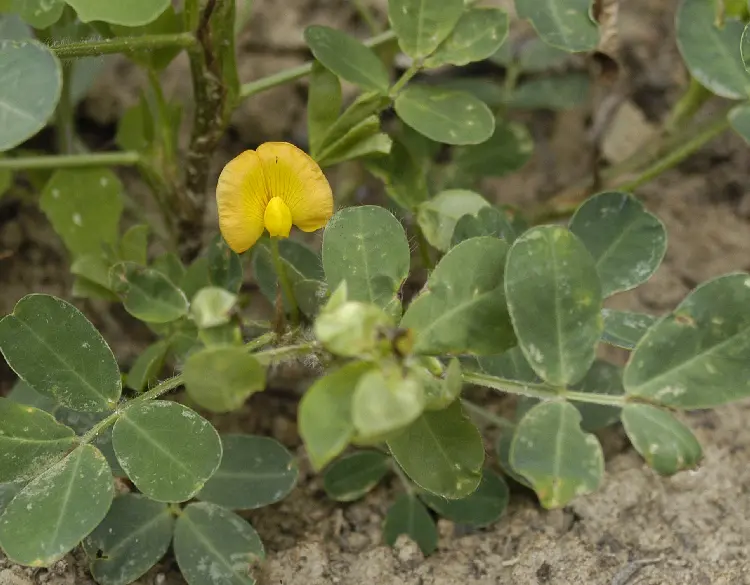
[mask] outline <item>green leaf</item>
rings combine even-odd
[[[459,21],[464,10],[464,0],[388,0],[388,7],[389,21],[398,38],[401,50],[414,59],[422,59],[432,54],[449,35]]]
[[[160,340],[148,346],[138,357],[131,368],[126,379],[126,386],[138,392],[144,391],[157,378],[163,367],[169,348],[169,343],[165,340]]]
[[[29,39],[33,37],[32,29],[16,14],[2,13],[6,10],[14,10],[13,5],[14,0],[0,0],[0,29],[0,38],[6,40],[14,40],[19,41]]]
[[[190,314],[192,319],[198,328],[203,329],[224,325],[230,322],[231,318],[231,314],[238,300],[236,295],[223,288],[217,287],[206,287],[196,293],[190,305]]]
[[[0,464],[0,482],[12,482],[31,479],[64,455],[77,441],[73,430],[58,423],[53,416],[42,410],[16,403],[6,398],[0,398],[0,451],[4,454]]]
[[[99,253],[84,254],[77,257],[73,262],[70,269],[71,273],[82,278],[89,283],[100,287],[104,293],[108,294],[115,300],[119,300],[117,296],[109,290],[110,283],[109,278],[110,262],[105,256],[103,252]]]
[[[385,476],[390,471],[389,458],[386,454],[377,451],[358,451],[336,461],[327,468],[323,477],[323,487],[329,498],[342,502],[348,502],[358,500],[375,487]]]
[[[519,484],[533,490],[531,483],[516,471],[511,464],[510,460],[510,456],[514,433],[514,428],[505,428],[500,431],[496,445],[496,451],[498,463],[504,474]]]
[[[437,547],[438,537],[437,529],[434,521],[425,507],[416,496],[409,494],[402,494],[388,510],[383,527],[383,536],[386,543],[393,546],[402,534],[407,536],[419,546],[423,554],[428,555],[435,551]]]
[[[18,492],[22,489],[23,485],[22,483],[0,483],[0,516],[7,507]]]
[[[380,92],[367,92],[358,96],[354,101],[328,129],[320,144],[318,156],[325,151],[331,149],[333,145],[338,143],[354,128],[370,117],[379,113],[391,104],[391,99],[387,96],[382,95]]]
[[[153,500],[167,502],[180,502],[188,500],[196,495],[219,466],[222,453],[222,446],[217,432],[209,422],[187,407],[170,401],[158,400],[133,405],[122,412],[113,429],[112,438],[114,449],[121,466],[140,491]]]
[[[386,193],[395,203],[407,210],[413,210],[422,202],[429,198],[426,173],[427,163],[408,149],[403,140],[397,138],[393,140],[389,155],[365,161],[366,167],[371,173],[384,182]]]
[[[308,139],[311,157],[316,160],[326,134],[337,119],[341,110],[342,98],[341,85],[337,76],[328,69],[316,61],[313,65],[309,79],[309,85],[307,107],[307,119]]]
[[[494,133],[490,139],[480,144],[456,149],[454,162],[461,172],[470,175],[500,177],[519,170],[528,162],[532,155],[534,146],[532,137],[524,125],[497,118]]]
[[[243,270],[241,260],[238,254],[229,248],[221,235],[217,235],[211,243],[208,248],[207,258],[208,262],[208,274],[209,282],[214,286],[221,287],[233,293],[238,293],[241,287],[243,279]]]
[[[451,240],[451,247],[454,247],[464,241],[474,238],[487,236],[502,239],[511,244],[515,240],[516,236],[515,230],[505,214],[500,210],[494,207],[483,207],[478,211],[477,215],[464,215],[457,220]]]
[[[385,309],[395,307],[399,302],[396,296],[409,271],[410,263],[410,248],[404,230],[400,222],[384,208],[375,206],[361,206],[342,209],[333,216],[325,229],[322,247],[322,262],[329,290],[334,290],[346,280],[349,300],[373,303]]]
[[[479,527],[487,526],[498,520],[507,507],[509,499],[509,490],[507,485],[500,475],[489,469],[484,469],[481,482],[476,490],[465,498],[457,500],[449,500],[430,494],[420,494],[420,498],[431,508],[444,517],[458,524]]]
[[[154,139],[154,121],[150,111],[149,106],[145,96],[141,96],[140,100],[136,105],[131,107],[124,111],[119,121],[115,138],[116,143],[122,150],[131,150],[143,152],[149,152],[152,146]]]
[[[672,475],[682,470],[696,468],[703,457],[701,446],[689,428],[666,411],[646,404],[628,404],[623,408],[622,419],[625,430],[634,447],[644,458],[649,466],[664,475]]]
[[[187,314],[188,308],[188,300],[183,292],[161,273],[131,262],[120,262],[112,267],[110,271],[111,288],[119,295],[127,312],[141,321],[152,323],[166,323],[174,321]]]
[[[595,50],[599,41],[599,31],[597,26],[590,16],[591,0],[515,0],[516,10],[519,18],[528,19],[541,38],[548,44],[570,52],[582,52]]]
[[[114,499],[108,513],[102,522],[83,542],[83,546],[90,560],[89,568],[96,582],[102,585],[127,585],[142,576],[162,558],[167,551],[171,542],[174,520],[167,505],[153,501],[140,494],[126,493]]]
[[[366,90],[388,93],[389,77],[387,69],[375,52],[353,37],[341,31],[326,26],[314,25],[306,28],[304,34],[305,39],[316,59],[331,71],[343,79],[361,87]]]
[[[520,347],[531,366],[541,378],[554,385],[568,385],[580,381],[593,363],[597,344],[604,324],[600,314],[602,304],[601,289],[594,260],[577,237],[562,226],[540,226],[526,232],[515,241],[509,252],[506,267],[505,288],[510,315]]]
[[[174,551],[179,568],[188,585],[255,585],[255,579],[251,576],[256,568],[266,558],[261,540],[252,526],[240,516],[218,505],[207,502],[189,504],[178,518],[175,526],[174,541]]]
[[[573,72],[571,73],[554,75],[537,78],[522,82],[518,86],[510,95],[505,96],[504,103],[510,108],[514,109],[529,110],[544,109],[556,111],[573,109],[585,103],[588,96],[591,84],[590,77],[586,73]]]
[[[206,348],[190,355],[185,364],[183,374],[188,395],[200,406],[212,412],[227,412],[238,409],[251,395],[265,388],[266,377],[264,367],[243,347],[218,345]]]
[[[380,441],[394,432],[407,426],[416,420],[423,411],[425,402],[424,392],[420,383],[412,377],[402,375],[396,368],[387,370],[375,369],[366,373],[358,380],[352,400],[352,417],[357,440],[363,442]]]
[[[59,403],[52,397],[37,392],[22,380],[18,379],[13,386],[7,398],[17,403],[33,407],[42,410],[51,414],[55,414],[56,410],[60,407]]]
[[[677,46],[688,69],[694,78],[713,93],[722,97],[733,99],[746,99],[750,91],[750,80],[744,67],[740,49],[744,24],[736,18],[725,18],[722,27],[717,26],[714,2],[707,0],[681,0],[676,17],[676,28]]]
[[[60,98],[62,85],[62,71],[60,62],[46,46],[34,40],[0,40],[0,152],[9,150],[21,144],[44,128],[53,113]]]
[[[303,286],[301,283],[307,280],[312,280],[319,283],[324,280],[324,275],[320,257],[306,245],[290,239],[279,240],[279,252],[288,277],[297,293],[297,286]],[[262,240],[254,247],[253,260],[253,270],[260,290],[270,303],[275,305],[276,296],[278,287],[278,276],[274,267],[271,251],[267,241]],[[302,308],[306,315],[313,316],[308,312],[313,308],[308,301]],[[289,311],[289,304],[282,288],[281,293],[285,308]],[[316,309],[318,304],[313,304]]]
[[[429,368],[412,368],[411,371],[417,376],[424,387],[425,397],[425,410],[441,410],[446,408],[460,396],[463,388],[463,380],[460,361],[456,358],[452,358],[449,363],[446,369],[443,377],[438,377],[429,371]],[[427,357],[422,359],[426,362],[434,358]]]
[[[443,257],[429,277],[424,291],[409,306],[401,322],[401,327],[412,329],[415,334],[414,352],[426,354],[492,354],[499,353],[513,346],[516,342],[505,299],[504,282],[505,263],[508,247],[501,239],[488,237],[479,237],[465,241],[453,248]]]
[[[417,221],[430,245],[443,252],[447,252],[450,248],[454,230],[459,219],[465,215],[477,216],[481,209],[490,206],[489,202],[480,195],[472,191],[460,189],[445,190],[419,206],[417,214]]]
[[[209,280],[208,265],[208,260],[204,255],[195,260],[186,270],[179,286],[183,291],[188,300],[192,300],[195,294],[201,289],[211,285]],[[174,284],[178,284],[176,281]]]
[[[603,309],[602,314],[604,322],[604,328],[601,339],[604,342],[614,346],[629,350],[633,350],[637,344],[646,332],[656,321],[656,317],[646,314],[610,309]]]
[[[373,367],[371,363],[354,361],[331,373],[316,380],[306,392],[300,402],[298,417],[299,431],[304,443],[313,468],[318,471],[342,452],[349,443],[354,434],[354,425],[352,421],[351,403],[355,388],[362,375]]]
[[[622,368],[602,360],[597,360],[579,383],[571,389],[581,392],[617,396],[623,396],[625,393],[622,380]],[[621,410],[619,407],[594,404],[583,402],[573,403],[582,415],[581,428],[585,431],[592,432],[614,424],[620,419]]]
[[[118,238],[118,227],[123,207],[123,186],[115,174],[107,169],[88,169],[84,170],[57,170],[47,184],[40,198],[40,207],[73,256],[101,252],[103,244],[115,245]]]
[[[449,64],[459,66],[486,59],[495,54],[507,38],[509,27],[509,21],[507,13],[499,8],[483,7],[478,7],[465,10],[451,33],[432,55],[426,59],[424,63],[427,68],[434,68]]]
[[[0,520],[0,544],[6,556],[15,563],[36,567],[48,566],[61,558],[71,550],[101,522],[110,506],[113,496],[113,485],[112,476],[106,460],[99,450],[90,445],[82,445],[27,484],[7,506]]]
[[[111,350],[94,326],[72,305],[55,297],[39,294],[30,294],[17,302],[13,313],[0,320],[0,350],[11,368],[36,391],[54,398],[61,403],[73,409],[83,411],[100,411],[113,409],[121,395],[121,379],[118,366]]]
[[[625,192],[604,192],[590,198],[578,208],[570,221],[569,228],[583,243],[594,258],[602,287],[602,293],[605,297],[634,288],[648,280],[659,266],[666,252],[667,236],[665,227],[657,217],[647,211],[641,202]]]
[[[153,262],[151,266],[153,269],[163,274],[174,284],[180,284],[186,273],[186,269],[180,260],[174,253],[168,252],[157,257]]]
[[[62,0],[9,0],[10,9],[21,17],[28,24],[37,29],[45,29],[59,21],[65,7],[65,2]]]
[[[434,411],[425,411],[419,419],[397,436],[387,442],[393,456],[412,481],[426,491],[450,499],[458,499],[468,495],[474,491],[480,482],[482,466],[484,462],[484,448],[481,436],[477,428],[464,414],[459,401],[455,401],[444,410]]]
[[[66,0],[68,4],[74,8],[82,22],[100,21],[108,23],[134,27],[145,25],[155,20],[170,4],[170,0],[128,0],[128,2],[103,2],[99,0]]]
[[[352,128],[340,139],[334,143],[325,145],[318,157],[319,164],[323,167],[329,167],[344,161],[357,158],[376,157],[389,154],[392,144],[390,137],[386,133],[380,132],[381,128],[380,118],[373,114]]]
[[[537,383],[541,381],[529,364],[520,347],[517,346],[501,354],[492,356],[479,356],[478,361],[480,369],[487,374],[502,378],[524,382]]]
[[[582,431],[580,427],[581,416],[578,410],[570,403],[558,401],[548,401],[536,405],[527,412],[517,425],[511,448],[510,463],[516,471],[530,481],[544,508],[551,509],[563,507],[577,496],[585,495],[598,489],[604,473],[604,462],[602,448],[595,436]]]
[[[639,342],[625,369],[624,384],[628,395],[680,409],[710,408],[750,396],[750,365],[747,358],[750,353],[750,314],[747,310],[750,302],[750,275],[743,273],[733,273],[716,278],[699,286],[682,301],[674,311],[663,317],[650,328]]]
[[[147,254],[149,226],[144,224],[139,224],[128,229],[123,236],[119,244],[119,258],[124,261],[128,261],[143,265],[147,264]]]
[[[740,45],[740,49],[742,61],[746,71],[750,72],[750,25],[746,25],[742,32]]]
[[[566,51],[550,45],[538,38],[531,38],[521,47],[518,56],[518,65],[523,72],[528,73],[541,73],[560,66],[564,64],[570,58],[570,54]]]
[[[507,101],[507,94],[502,84],[496,80],[488,77],[462,77],[447,78],[435,84],[437,86],[448,90],[468,93],[483,102],[489,107],[494,109],[500,106],[505,106]]]
[[[398,95],[395,101],[395,111],[401,120],[418,132],[437,142],[456,145],[479,144],[489,139],[494,131],[494,116],[486,104],[469,93],[425,85],[410,85]]]
[[[287,496],[295,486],[299,473],[297,463],[287,449],[276,440],[266,437],[237,434],[222,435],[223,451],[221,464],[196,497],[201,500],[211,502],[232,509],[246,510],[260,508],[278,502]]]
[[[748,143],[750,143],[750,104],[741,104],[731,109],[728,116],[730,127],[741,137]]]
[[[368,358],[380,356],[383,346],[382,331],[394,328],[394,321],[381,309],[375,305],[357,302],[347,302],[332,308],[325,306],[315,322],[314,328],[315,336],[327,350],[339,356]]]
[[[142,26],[123,26],[114,24],[109,27],[118,37],[133,37],[170,34],[180,33],[184,31],[182,14],[178,14],[172,6],[168,6],[157,18]],[[168,47],[164,48],[129,52],[129,58],[142,66],[158,71],[164,70],[183,49],[179,47]]]

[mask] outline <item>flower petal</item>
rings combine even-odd
[[[291,211],[293,224],[303,231],[310,232],[324,227],[333,214],[333,196],[329,183],[317,163],[303,151],[289,143],[281,142],[270,142],[259,145],[257,152],[262,162],[269,194],[273,197],[280,197],[288,206]]]
[[[247,150],[229,162],[222,171],[219,177],[216,192],[220,230],[229,247],[237,253],[242,253],[251,247],[262,235],[264,228],[264,212],[269,199],[261,160],[256,151]]]

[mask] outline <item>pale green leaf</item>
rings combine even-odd
[[[507,13],[499,8],[483,7],[478,7],[465,10],[451,33],[432,55],[427,58],[424,63],[426,67],[433,68],[448,64],[459,66],[486,59],[495,54],[508,35],[509,21]]]
[[[231,318],[231,314],[236,304],[238,299],[236,295],[223,288],[211,286],[201,289],[195,295],[190,305],[190,314],[192,319],[198,328],[202,329],[224,325],[230,322]]]
[[[316,61],[313,65],[309,79],[309,84],[307,106],[307,127],[310,156],[317,161],[319,151],[328,130],[334,123],[338,117],[341,109],[342,101],[341,85],[337,76],[318,62]]]
[[[729,112],[728,117],[729,123],[732,129],[750,145],[750,104],[744,103],[735,107]]]
[[[23,20],[36,29],[45,29],[56,23],[62,15],[65,5],[64,0],[9,0],[11,10],[20,16]]]
[[[95,0],[66,0],[68,4],[74,8],[82,22],[100,21],[108,23],[134,27],[147,24],[155,20],[170,4],[170,0],[128,0],[124,2],[119,2]]]
[[[388,0],[388,14],[391,25],[399,40],[399,44],[403,52],[414,59],[420,59],[428,56],[434,52],[438,47],[450,34],[458,22],[464,10],[464,0]]]
[[[166,323],[177,320],[188,313],[188,301],[184,293],[171,282],[167,277],[153,269],[147,268],[131,262],[120,262],[112,267],[110,271],[110,279],[111,287],[121,298],[125,309],[132,315],[138,319],[149,323]]]
[[[419,205],[417,216],[417,221],[430,245],[443,252],[447,252],[451,245],[453,233],[459,219],[465,215],[477,215],[481,209],[490,206],[489,202],[480,195],[472,191],[460,189],[452,189],[441,192],[433,198]]]
[[[331,499],[342,502],[348,502],[358,500],[371,490],[383,479],[390,469],[389,458],[386,454],[378,451],[359,451],[342,458],[331,464],[326,470],[323,477],[323,486],[326,493]]]
[[[646,332],[656,321],[656,317],[646,314],[610,309],[603,309],[602,313],[604,324],[601,340],[611,345],[632,351]]]
[[[124,261],[128,261],[143,265],[147,263],[147,257],[148,237],[150,229],[148,225],[141,224],[130,227],[124,234],[119,244],[119,258]]]
[[[127,387],[139,392],[144,391],[152,382],[156,380],[163,367],[169,348],[169,343],[165,340],[160,340],[148,346],[138,357],[131,368],[127,376],[126,381]]]
[[[599,41],[599,32],[596,24],[590,16],[591,0],[515,0],[516,10],[519,18],[528,19],[541,38],[548,44],[570,52],[581,52],[592,51],[596,48]]]

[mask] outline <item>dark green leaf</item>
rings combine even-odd
[[[415,336],[414,352],[432,354],[451,353],[496,354],[513,346],[516,342],[505,299],[504,282],[505,263],[508,247],[501,239],[488,237],[480,237],[465,241],[450,250],[441,260],[428,279],[425,291],[414,300],[407,310],[401,323],[401,327],[413,329]]]
[[[183,502],[196,495],[219,466],[222,453],[222,446],[218,434],[211,424],[189,408],[170,401],[160,400],[136,404],[124,410],[114,425],[112,440],[115,452],[122,467],[138,489],[153,500],[168,502]]]
[[[235,294],[238,293],[241,287],[243,278],[243,272],[241,260],[238,254],[231,250],[221,236],[217,235],[209,246],[207,255],[208,267],[208,275],[210,284],[223,288]]]
[[[521,124],[497,118],[494,133],[490,139],[480,144],[456,149],[454,161],[460,171],[469,175],[486,176],[503,176],[519,170],[526,164],[533,154],[533,140],[528,130]]]
[[[261,540],[252,526],[241,517],[225,508],[209,502],[190,503],[176,521],[174,537],[174,549],[177,562],[183,576],[189,585],[255,585],[253,574],[265,557],[265,553]]]
[[[593,363],[591,368],[580,382],[571,389],[581,392],[617,396],[621,396],[625,393],[622,381],[622,368],[602,360],[598,360]],[[581,428],[585,431],[592,432],[610,426],[619,420],[621,409],[618,407],[594,404],[583,402],[573,403],[582,415]]]
[[[228,508],[245,510],[263,507],[279,501],[288,495],[295,486],[299,474],[297,463],[287,449],[274,439],[249,435],[234,434],[222,436],[223,450],[222,460],[218,469],[197,495],[198,499],[215,503]]]
[[[188,395],[201,407],[214,412],[227,412],[238,409],[252,394],[265,388],[266,377],[264,367],[242,347],[219,345],[206,348],[190,355],[185,364],[183,374]]]
[[[0,520],[0,546],[11,561],[24,565],[38,567],[49,566],[69,552],[103,520],[113,498],[113,482],[109,466],[101,452],[91,445],[82,445],[27,484],[7,506]]]
[[[510,314],[519,344],[531,366],[541,378],[555,385],[566,385],[580,381],[593,363],[597,344],[601,335],[603,324],[601,314],[601,288],[593,259],[578,238],[562,226],[543,226],[527,231],[515,241],[509,252],[506,268],[505,288]]]
[[[479,144],[489,139],[494,131],[494,118],[488,106],[471,94],[427,85],[410,85],[395,99],[395,110],[401,120],[420,133],[437,142],[456,145]]]
[[[155,20],[169,5],[169,0],[128,0],[128,2],[101,2],[101,0],[66,0],[76,11],[82,22],[100,21],[108,23],[134,27],[147,24]]]
[[[384,182],[386,193],[401,207],[408,210],[412,210],[429,197],[426,173],[426,161],[422,160],[409,150],[402,140],[394,139],[388,156],[375,158],[367,161],[366,166],[369,171]]]
[[[309,80],[309,85],[307,107],[307,119],[308,141],[312,158],[317,160],[319,151],[328,130],[334,123],[338,117],[341,109],[342,101],[341,85],[336,75],[316,61],[313,65]]]
[[[454,229],[451,241],[451,246],[454,247],[464,241],[474,238],[486,236],[502,239],[511,244],[516,238],[515,230],[506,216],[502,211],[494,207],[483,207],[478,212],[476,216],[467,214],[459,218]]]
[[[580,427],[581,414],[570,402],[548,401],[539,404],[530,409],[518,423],[511,447],[510,460],[513,469],[530,481],[544,508],[551,509],[563,507],[577,496],[588,494],[599,488],[604,472],[604,460],[601,446],[595,436],[582,431]]]
[[[299,431],[304,443],[313,468],[319,470],[336,457],[346,448],[354,434],[354,425],[352,421],[351,404],[355,388],[360,377],[373,367],[369,362],[352,362],[329,374],[320,378],[307,390],[300,403],[298,418]]]
[[[492,356],[482,356],[477,359],[480,367],[483,372],[497,377],[524,382],[535,383],[540,382],[539,378],[529,364],[524,355],[520,347],[517,346],[501,354]]]
[[[165,340],[160,340],[148,346],[138,357],[131,368],[126,379],[126,386],[138,392],[145,390],[157,378],[163,367],[169,348],[169,343]]]
[[[14,482],[33,478],[63,456],[77,441],[72,429],[58,423],[52,415],[42,410],[14,402],[6,398],[0,398],[0,450],[3,454],[0,464],[0,482]]]
[[[722,26],[717,26],[714,2],[707,0],[682,0],[678,9],[676,19],[676,35],[678,47],[688,69],[695,79],[716,95],[732,99],[746,99],[750,90],[750,80],[744,67],[740,49],[744,25],[740,20],[733,18],[725,18]]]
[[[32,294],[25,297],[16,304],[14,312],[0,321],[0,350],[11,368],[36,391],[55,398],[59,402],[76,410],[87,411],[100,411],[113,409],[121,395],[121,377],[113,353],[97,330],[74,306],[60,299],[48,295]]]
[[[606,343],[632,351],[646,332],[656,321],[656,317],[646,314],[610,309],[603,309],[602,314],[604,322],[604,328],[601,339]]]
[[[440,193],[435,197],[419,205],[417,216],[417,221],[427,240],[432,246],[443,252],[447,252],[451,245],[453,233],[459,219],[465,215],[472,215],[476,216],[481,209],[490,206],[489,202],[480,195],[472,191],[460,189],[451,189]]]
[[[46,185],[40,199],[40,206],[70,252],[74,256],[101,252],[103,244],[115,245],[118,237],[118,227],[123,207],[122,197],[123,187],[120,181],[112,171],[105,169],[89,169],[85,170],[57,170]]]
[[[330,148],[341,140],[354,128],[370,117],[379,113],[391,104],[391,99],[387,96],[382,95],[380,92],[367,92],[358,96],[351,105],[344,110],[344,111],[328,129],[320,144],[318,154]]]
[[[432,54],[449,35],[459,21],[464,9],[463,0],[388,0],[388,13],[391,26],[399,40],[399,44],[403,52],[414,59],[421,59]]]
[[[654,324],[640,340],[625,369],[624,382],[627,394],[681,409],[709,408],[750,396],[750,312],[746,311],[750,303],[750,274],[734,273],[715,278],[699,286],[670,313]]]
[[[498,462],[504,474],[519,484],[533,490],[531,483],[514,469],[510,461],[510,456],[514,433],[515,428],[504,428],[501,431],[496,444],[496,450]]]
[[[154,323],[166,323],[174,321],[188,313],[188,300],[185,294],[170,281],[167,277],[153,269],[147,268],[131,262],[120,262],[112,267],[110,274],[111,287],[121,298],[125,309],[136,318],[145,322]]]
[[[359,451],[335,461],[325,472],[323,478],[323,485],[327,495],[332,499],[343,502],[358,500],[371,490],[383,479],[390,469],[388,456],[378,451]]]
[[[60,63],[48,47],[34,40],[0,40],[0,152],[9,150],[19,145],[42,129],[53,113],[60,98],[62,85],[62,71]]]
[[[107,515],[99,526],[84,540],[83,545],[90,559],[90,570],[99,585],[127,585],[142,576],[164,556],[171,542],[174,520],[167,505],[153,501],[140,494],[126,493],[114,499]]]
[[[452,499],[457,499],[467,496],[475,490],[481,478],[481,471],[484,460],[484,448],[481,436],[477,428],[464,414],[459,401],[455,401],[444,410],[434,411],[425,411],[420,418],[396,437],[388,441],[388,445],[395,459],[412,481],[428,492]]]
[[[689,428],[666,411],[646,404],[628,404],[623,409],[622,420],[626,432],[636,450],[643,456],[649,466],[664,475],[671,475],[683,470],[697,467],[703,456],[701,446]]]
[[[314,25],[306,28],[304,36],[315,58],[331,71],[343,79],[361,87],[366,90],[378,91],[382,93],[387,93],[389,86],[389,76],[384,64],[372,50],[353,37],[341,31],[325,26]]]
[[[5,509],[15,496],[23,487],[23,483],[0,483],[0,517]]]
[[[506,509],[509,499],[509,491],[507,485],[500,475],[489,469],[485,469],[480,484],[476,490],[465,498],[457,500],[449,500],[430,494],[420,494],[420,498],[431,508],[444,517],[458,524],[480,527],[489,525],[497,521]]]
[[[578,208],[570,221],[569,228],[584,244],[594,259],[601,283],[603,296],[607,297],[616,293],[632,289],[648,280],[656,270],[664,257],[667,245],[666,229],[660,220],[646,210],[641,202],[625,192],[604,192],[590,198]]]
[[[506,12],[498,8],[484,7],[478,7],[465,10],[451,33],[432,55],[425,60],[425,66],[429,68],[448,64],[460,66],[486,59],[493,55],[504,42],[508,34],[508,16]]]
[[[186,269],[178,257],[173,253],[165,253],[154,260],[151,267],[155,270],[165,275],[172,283],[177,285],[181,283],[186,273]]]
[[[750,104],[742,104],[733,108],[728,114],[728,118],[731,128],[748,143],[750,143]]]
[[[532,79],[528,81],[521,82],[515,90],[505,98],[505,103],[509,108],[527,110],[542,109],[555,110],[569,110],[582,105],[587,99],[591,83],[588,75],[584,73],[573,72],[569,73]]]
[[[342,209],[333,216],[325,230],[322,249],[322,261],[329,290],[334,290],[346,280],[349,300],[373,303],[385,309],[391,309],[399,303],[396,295],[409,272],[410,260],[410,249],[402,224],[389,212],[383,208],[374,206],[361,206]]]
[[[323,167],[329,167],[344,161],[367,157],[378,157],[389,154],[392,144],[391,138],[381,131],[380,118],[374,115],[367,118],[351,129],[339,140],[331,144],[327,144],[318,157],[319,164]]]
[[[425,555],[429,555],[437,549],[438,535],[436,525],[428,511],[415,495],[408,494],[402,494],[388,510],[383,528],[383,536],[386,543],[393,546],[402,534],[407,536],[417,544]]]
[[[208,260],[204,255],[195,260],[186,270],[180,283],[174,282],[174,284],[179,286],[183,291],[188,300],[192,300],[195,294],[201,289],[211,285],[209,278],[208,267]]]
[[[18,379],[10,392],[7,396],[8,399],[20,404],[31,406],[54,415],[60,404],[53,398],[47,395],[42,394],[34,390],[26,383],[22,380]]]
[[[597,25],[590,16],[591,0],[515,0],[516,9],[519,17],[529,20],[541,38],[550,45],[572,52],[583,52],[592,51],[596,48],[599,41],[599,33]]]
[[[137,37],[147,35],[162,35],[179,33],[183,31],[183,20],[182,15],[177,13],[172,6],[168,6],[157,18],[142,26],[123,26],[114,24],[109,27],[119,37]],[[134,51],[128,54],[132,60],[145,67],[160,71],[167,67],[176,56],[182,51],[182,47],[168,47],[159,49],[149,49],[141,51]]]

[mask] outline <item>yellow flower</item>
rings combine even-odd
[[[265,229],[274,237],[288,237],[293,224],[306,233],[325,227],[333,212],[333,200],[331,188],[321,169],[314,160],[297,147],[285,142],[270,142],[260,145],[255,151],[247,150],[229,162],[224,168],[219,178],[216,192],[220,230],[229,247],[237,253],[242,253],[255,244]]]

